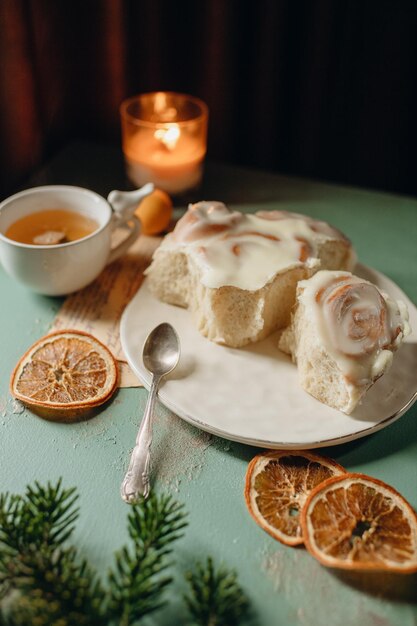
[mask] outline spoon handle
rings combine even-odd
[[[153,413],[160,377],[154,376],[152,381],[144,414],[137,436],[135,446],[132,452],[128,469],[121,486],[121,496],[124,501],[128,503],[132,503],[136,501],[141,494],[145,498],[149,495],[150,487],[150,479],[149,475],[150,463],[150,451],[152,440],[152,423]]]

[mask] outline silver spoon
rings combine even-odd
[[[128,503],[134,503],[141,494],[146,498],[149,494],[150,488],[149,470],[150,466],[150,451],[152,440],[152,423],[153,411],[159,385],[161,379],[175,368],[179,360],[180,354],[180,345],[178,335],[172,326],[167,323],[162,323],[152,330],[145,342],[143,349],[143,361],[146,368],[153,376],[149,394],[144,414],[138,433],[135,446],[132,452],[128,469],[121,487],[121,498]]]

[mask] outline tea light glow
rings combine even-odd
[[[121,106],[123,146],[127,174],[132,183],[138,187],[147,182],[153,182],[156,187],[174,195],[180,194],[197,187],[201,182],[204,159],[206,152],[207,118],[207,108],[205,104],[194,98],[180,94],[159,92],[151,94],[144,94],[125,101]]]

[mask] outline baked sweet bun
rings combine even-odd
[[[210,340],[236,348],[259,340],[289,323],[291,309],[295,301],[295,292],[298,281],[308,278],[320,268],[337,269],[351,269],[356,258],[349,240],[341,233],[327,224],[302,215],[279,211],[264,211],[254,214],[245,214],[230,210],[221,202],[200,202],[190,206],[172,233],[168,234],[154,254],[152,262],[147,272],[149,288],[155,297],[167,303],[189,308],[193,314],[198,329]]]
[[[399,301],[395,301],[374,285],[348,272],[328,271],[319,271],[310,279],[301,281],[297,287],[296,305],[290,326],[282,332],[278,348],[290,354],[297,365],[300,383],[305,390],[323,403],[349,414],[354,410],[372,384],[388,370],[392,362],[394,353],[410,330],[406,305]]]

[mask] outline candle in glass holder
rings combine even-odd
[[[202,179],[204,159],[206,153],[208,110],[206,105],[198,99],[190,96],[171,92],[155,92],[135,96],[123,102],[121,106],[122,140],[127,176],[136,187],[140,187],[147,182],[153,182],[155,186],[173,195],[180,195],[198,187]]]

